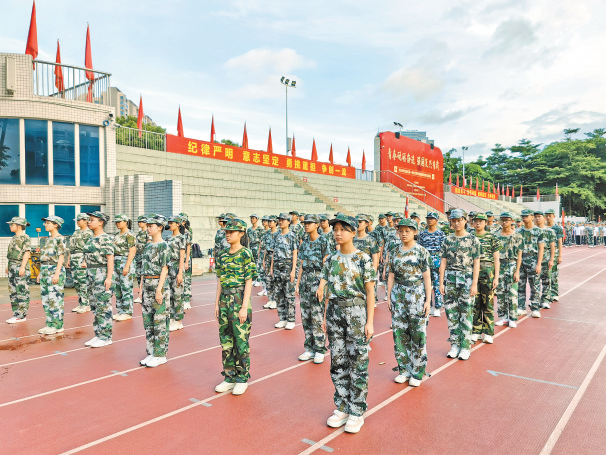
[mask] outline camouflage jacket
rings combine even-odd
[[[494,253],[502,250],[502,246],[499,240],[496,236],[491,233],[487,232],[479,237],[474,231],[474,236],[478,239],[482,247],[481,251],[480,260],[484,262],[489,262],[494,263]]]
[[[551,255],[551,243],[554,243],[555,248],[554,257],[554,261],[558,257],[556,234],[553,229],[546,226],[544,228],[540,228],[542,231],[543,238],[545,243],[543,258],[542,263],[546,264],[549,262]]]
[[[273,253],[274,250],[276,237],[282,232],[278,228],[276,231],[272,233],[269,229],[268,233],[265,238],[265,247],[267,252],[272,253]],[[270,260],[271,258],[271,253],[270,255]]]
[[[295,233],[298,240],[303,240],[303,239],[306,234],[304,228],[301,223],[296,223],[298,224],[291,224],[290,229],[291,231]]]
[[[136,239],[137,255],[141,255],[144,249],[146,244],[151,240],[151,238],[147,232],[146,230],[140,230],[136,235]]]
[[[93,235],[91,229],[85,229],[83,230],[76,230],[71,236],[68,243],[68,248],[71,254],[76,254],[83,253],[84,246]]]
[[[489,226],[487,225],[485,228],[486,231],[491,233],[496,236],[499,234],[502,229],[502,227],[500,224],[496,223],[493,224]]]
[[[382,230],[383,239],[385,244],[389,243],[390,239],[395,239],[399,240],[396,230],[396,227],[391,227],[387,224]]]
[[[224,250],[224,249],[228,249],[231,247],[230,246],[226,239],[226,235],[224,230],[220,229],[216,232],[215,239],[215,245],[214,247],[216,252],[220,252]]]
[[[255,228],[254,230],[252,226],[247,229],[247,232],[249,240],[251,246],[260,244],[261,238],[262,235],[264,231],[262,226],[257,226],[256,230]]]
[[[8,246],[7,253],[7,260],[15,262],[21,262],[24,254],[32,249],[31,240],[29,236],[25,234],[18,236],[13,236],[10,241]]]
[[[114,245],[112,236],[104,232],[100,235],[96,237],[92,236],[84,247],[84,258],[88,267],[102,265],[107,265],[107,255],[114,255]]]
[[[530,230],[523,227],[518,229],[517,232],[522,236],[523,242],[523,256],[538,256],[539,246],[540,243],[544,243],[545,241],[542,234],[542,230],[536,226],[533,226]]]
[[[186,241],[186,234],[177,234],[179,235],[167,237],[166,242],[169,247],[169,261],[174,265],[178,265],[180,260],[180,250],[185,252],[187,244]],[[184,258],[185,261],[185,255]]]
[[[65,243],[65,238],[60,235],[54,238],[48,236],[43,248],[41,248],[40,257],[40,262],[50,262],[56,265],[58,262],[60,256],[64,254],[64,260],[67,250]]]
[[[522,249],[523,241],[522,237],[519,233],[514,231],[514,233],[510,235],[504,235],[501,233],[497,236],[502,245],[502,249],[500,252],[500,262],[517,262],[518,252]]]
[[[273,258],[274,262],[282,261],[287,260],[292,260],[293,252],[299,248],[299,241],[296,235],[292,230],[283,235],[278,231],[274,239],[273,246]]]
[[[472,272],[474,260],[480,258],[481,254],[481,246],[479,240],[474,236],[468,233],[460,238],[453,234],[447,237],[444,242],[441,249],[441,257],[447,260],[446,269],[455,271]]]
[[[164,241],[162,240],[156,243],[151,242],[147,243],[142,254],[141,276],[160,276],[164,266],[170,266],[170,250],[169,245]],[[168,280],[165,280],[165,287],[168,287]]]
[[[376,228],[374,230],[367,234],[370,236],[374,239],[378,247],[379,248],[380,248],[385,245],[384,244],[384,240],[381,232]]]
[[[374,237],[367,234],[364,238],[358,238],[357,235],[353,238],[353,243],[356,248],[361,251],[365,253],[371,257],[375,254],[379,253],[380,249]]]
[[[441,247],[446,237],[445,233],[439,228],[435,232],[430,232],[424,229],[419,235],[418,244],[423,247],[428,251],[430,255],[439,255],[440,253]]]
[[[229,249],[220,252],[216,260],[215,272],[220,281],[222,289],[224,289],[244,286],[247,280],[253,280],[257,279],[257,271],[252,252],[249,248],[243,247],[233,254],[229,254]]]
[[[331,253],[330,246],[328,240],[325,236],[319,235],[315,241],[311,241],[309,237],[305,238],[300,246],[297,258],[299,263],[304,271],[320,271],[323,266],[323,261],[325,257]]]
[[[417,243],[413,247],[408,250],[404,250],[403,244],[398,245],[398,247],[394,248],[390,254],[388,266],[388,273],[394,273],[395,283],[402,282],[417,282],[423,279],[423,273],[429,269],[432,261],[429,252],[422,246]]]
[[[327,283],[327,297],[330,299],[336,299],[351,300],[355,298],[366,299],[365,283],[369,282],[373,282],[377,280],[377,276],[370,256],[360,251],[347,255],[343,255],[339,250],[327,258],[322,269],[322,277]]]
[[[555,258],[558,258],[560,253],[559,244],[558,240],[564,238],[564,230],[560,224],[556,223],[552,226],[548,227],[553,230],[555,234],[555,248],[556,246],[555,254]],[[598,236],[599,234],[599,226],[598,229]]]
[[[136,239],[134,234],[129,230],[123,234],[119,233],[114,235],[114,256],[128,256],[129,252],[129,249],[136,246]]]
[[[326,233],[322,231],[321,230],[320,235],[326,238],[328,242],[331,253],[336,251],[336,241],[334,235],[334,233],[331,229],[330,231]]]

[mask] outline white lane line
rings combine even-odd
[[[562,269],[567,267],[584,261],[595,256],[601,255],[605,253],[606,253],[606,251],[589,256],[588,256],[582,259],[572,263],[563,263],[565,264],[558,268],[561,269]]]
[[[562,321],[578,323],[593,324],[600,325],[603,323],[601,322],[591,322],[585,321],[573,320],[558,318],[543,316],[544,319],[549,319]]]

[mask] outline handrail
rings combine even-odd
[[[423,193],[428,199],[438,201],[442,203],[442,211],[438,208],[430,203],[421,199],[417,196],[412,191],[408,191],[401,188],[400,189],[421,202],[422,203],[430,207],[434,210],[436,210],[442,213],[450,208],[456,208],[448,203],[443,199],[429,192],[423,188],[395,173],[392,171],[387,170],[383,171],[376,171],[382,173],[387,173],[397,177],[407,184],[417,189]],[[389,182],[381,182],[384,183],[391,183]]]
[[[116,144],[159,151],[166,151],[166,134],[157,132],[150,131],[143,129],[140,132],[138,129],[122,126],[116,123]],[[141,133],[141,137],[139,137],[139,133]]]
[[[102,74],[105,76],[111,76],[111,73],[109,73],[93,69],[71,65],[60,63],[44,61],[42,60],[37,59],[33,61],[35,62],[33,63],[42,63],[57,66],[72,68],[89,72],[92,72]]]
[[[490,200],[488,199],[479,198],[483,202],[488,205],[492,212],[500,214],[502,212],[502,208],[497,206],[490,202]],[[478,204],[475,204],[471,201],[467,201],[459,196],[461,196],[462,195],[457,195],[451,191],[449,192],[451,196],[461,200],[472,204],[478,206]],[[475,197],[477,197],[472,195],[474,194],[466,194],[466,196]],[[469,190],[467,188],[461,187],[457,187],[465,190]],[[450,185],[453,186],[455,185]]]

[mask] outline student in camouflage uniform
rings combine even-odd
[[[275,292],[275,282],[271,267],[275,241],[276,236],[279,235],[280,231],[277,227],[278,219],[274,215],[270,215],[268,225],[270,229],[265,238],[265,253],[263,261],[263,265],[267,291],[268,301],[263,307],[267,309],[276,309],[277,307]]]
[[[299,218],[300,214],[296,211],[292,211],[288,213],[291,217],[291,221],[290,230],[294,232],[296,235],[300,243],[302,241],[305,234],[305,233],[304,229],[302,225],[299,221]]]
[[[487,215],[479,212],[474,215],[474,226],[475,230],[474,234],[481,244],[480,269],[478,280],[478,293],[475,298],[472,340],[474,343],[482,336],[485,343],[493,344],[494,326],[494,293],[498,285],[500,269],[500,260],[499,256],[502,246],[497,237],[491,233],[485,230]]]
[[[553,267],[550,272],[551,278],[551,284],[550,288],[549,301],[552,303],[559,301],[559,267],[562,262],[562,255],[564,234],[564,230],[561,225],[555,222],[555,212],[552,208],[545,211],[546,226],[555,232],[555,251]],[[596,228],[600,230],[600,227]]]
[[[496,223],[493,212],[489,211],[486,212],[487,220],[485,230],[490,233],[496,236],[499,234],[502,228],[500,224]]]
[[[249,249],[251,249],[256,264],[258,259],[259,253],[259,248],[261,235],[263,232],[263,228],[258,225],[259,217],[255,214],[250,215],[251,225],[252,226],[247,229],[247,233],[249,241]],[[256,288],[262,284],[256,280],[253,284]]]
[[[220,393],[232,390],[233,395],[241,395],[246,391],[250,377],[250,351],[249,340],[252,319],[251,294],[253,281],[258,277],[253,255],[251,250],[241,245],[240,239],[246,231],[246,223],[238,219],[229,219],[224,228],[230,247],[220,252],[217,261],[215,271],[218,278],[215,305],[215,315],[219,323],[219,336],[222,349],[223,375],[225,380],[215,387],[215,391]]]
[[[169,284],[167,279],[169,271],[170,259],[170,247],[162,238],[162,232],[167,220],[163,215],[152,214],[147,218],[148,232],[152,239],[146,246],[142,255],[142,271],[143,289],[142,316],[146,337],[146,349],[147,355],[139,364],[149,367],[156,367],[167,362],[166,356],[168,351],[169,337],[170,303],[170,293]]]
[[[378,270],[380,249],[374,237],[366,233],[366,229],[369,223],[368,217],[364,214],[357,214],[356,219],[358,223],[357,234],[353,239],[353,243],[356,248],[370,256],[372,260],[375,272]]]
[[[456,209],[451,211],[450,218],[453,222],[455,233],[448,236],[443,243],[441,251],[440,280],[440,291],[444,297],[444,303],[450,335],[451,350],[447,353],[447,357],[465,360],[469,359],[470,353],[474,298],[478,291],[478,281],[480,265],[481,245],[477,238],[465,231],[466,220],[463,210]]]
[[[264,215],[261,219],[262,223],[262,228],[259,234],[259,245],[258,254],[255,262],[257,267],[258,275],[258,283],[260,283],[263,289],[256,295],[263,296],[267,296],[266,282],[265,271],[263,265],[263,261],[265,254],[265,240],[266,236],[269,231],[269,223],[268,225],[269,217]]]
[[[274,293],[274,297],[277,304],[278,313],[280,320],[275,326],[277,328],[284,328],[291,331],[295,326],[295,285],[298,249],[300,243],[295,231],[289,229],[290,218],[287,213],[282,213],[278,216],[281,231],[274,237],[271,270],[270,270],[273,277]]]
[[[214,243],[214,257],[217,258],[220,251],[229,247],[225,239],[225,232],[223,229],[226,223],[226,214],[221,214],[218,218],[219,228],[216,233]]]
[[[8,276],[8,286],[13,316],[5,322],[12,324],[26,321],[30,300],[29,281],[31,273],[28,263],[31,256],[31,239],[25,232],[25,228],[31,224],[24,218],[18,217],[14,217],[8,222],[11,232],[15,233],[8,246],[7,253],[8,264],[5,272]]]
[[[369,343],[374,333],[374,283],[376,279],[376,273],[370,257],[355,247],[353,242],[358,226],[357,219],[343,214],[338,214],[330,223],[334,228],[336,242],[340,245],[340,250],[330,255],[324,263],[320,285],[316,293],[317,299],[325,301],[325,313],[323,327],[328,336],[331,355],[330,375],[335,388],[334,399],[336,409],[327,421],[327,425],[334,428],[345,425],[345,432],[357,433],[364,422],[363,415],[367,408],[369,348]],[[328,285],[326,294],[323,290]]]
[[[136,235],[136,244],[135,267],[136,283],[139,288],[139,294],[134,300],[135,303],[142,303],[141,294],[141,256],[146,244],[150,241],[149,235],[147,232],[146,216],[142,215],[137,218],[138,223],[139,231]]]
[[[545,241],[542,234],[542,230],[533,224],[533,211],[528,209],[522,209],[522,219],[524,226],[517,231],[522,237],[523,243],[522,265],[520,271],[520,280],[518,288],[518,315],[526,315],[526,283],[529,282],[530,290],[531,310],[534,317],[540,317],[540,285],[541,265],[544,254]]]
[[[84,255],[83,249],[85,245],[92,236],[92,232],[88,227],[88,223],[89,216],[85,213],[81,213],[77,215],[76,220],[79,230],[75,231],[71,236],[68,243],[69,258],[66,262],[66,267],[70,268],[74,283],[74,287],[79,297],[79,305],[72,309],[73,312],[82,313],[90,311],[90,306],[89,302],[87,276],[87,269],[82,267]]]
[[[439,288],[439,269],[441,261],[441,254],[440,256],[441,247],[446,237],[445,233],[438,227],[438,221],[439,217],[437,212],[428,212],[426,216],[427,225],[427,229],[423,230],[418,236],[418,244],[427,250],[430,255],[430,273],[433,291],[435,295],[434,300],[434,310],[432,314],[435,317],[440,317],[440,309],[443,307],[443,298]]]
[[[389,296],[388,305],[392,315],[392,321],[395,357],[398,364],[397,368],[398,376],[393,380],[397,383],[403,383],[409,380],[409,385],[415,387],[419,386],[425,373],[427,361],[426,338],[426,329],[431,306],[431,285],[430,268],[431,258],[429,252],[423,247],[415,242],[414,238],[419,226],[413,219],[403,219],[398,224],[398,232],[401,243],[393,249],[389,259],[387,292]]]
[[[300,296],[300,307],[302,324],[305,336],[304,346],[305,352],[299,356],[299,360],[304,361],[313,359],[315,364],[323,363],[326,350],[325,341],[325,335],[322,329],[322,324],[324,316],[324,309],[321,302],[316,298],[316,292],[320,284],[322,267],[326,258],[331,252],[327,238],[318,234],[317,229],[319,225],[319,216],[312,214],[307,214],[303,222],[305,231],[308,235],[304,238],[297,256],[300,268],[295,293]]]
[[[84,345],[96,348],[112,344],[112,312],[111,299],[113,292],[113,284],[112,280],[114,268],[114,245],[112,236],[104,232],[104,228],[109,220],[109,216],[99,211],[88,213],[88,227],[92,232],[92,236],[84,246],[84,258],[83,267],[87,268],[88,292],[91,309],[94,314],[93,326],[95,335],[91,340],[87,341]]]
[[[179,215],[168,218],[169,231],[173,234],[165,240],[169,247],[169,255],[168,274],[167,279],[170,291],[170,314],[169,331],[173,331],[183,329],[182,321],[184,318],[183,297],[184,283],[184,271],[187,243],[185,232],[185,228],[181,225],[182,219]]]
[[[541,297],[540,295],[541,308],[549,310],[552,296],[551,285],[551,272],[555,264],[556,244],[557,243],[555,231],[546,226],[544,213],[539,210],[535,210],[534,215],[534,224],[542,230],[543,237],[545,244],[545,250],[541,265],[541,272],[540,276],[541,282]],[[533,317],[541,317],[539,316],[533,315]]]
[[[328,241],[331,252],[335,252],[337,249],[337,245],[335,241],[334,234],[330,226],[329,221],[329,215],[324,213],[320,215],[320,223],[319,234],[326,237]]]
[[[498,234],[498,238],[503,247],[499,255],[500,264],[499,275],[499,281],[496,293],[498,304],[498,314],[501,320],[494,324],[500,326],[508,324],[511,329],[517,327],[518,311],[518,284],[520,276],[520,270],[522,262],[523,242],[522,236],[515,229],[512,212],[503,212],[500,216],[502,227]]]
[[[117,321],[123,321],[132,319],[133,309],[133,279],[134,271],[131,267],[131,265],[136,253],[136,240],[135,236],[130,229],[131,225],[131,221],[126,214],[117,214],[114,221],[119,231],[114,237],[114,290],[116,298],[116,306],[117,314],[113,314],[113,319]]]
[[[37,332],[44,335],[50,335],[64,332],[63,324],[64,314],[64,286],[66,275],[64,264],[66,251],[65,239],[58,232],[64,222],[62,218],[55,216],[51,216],[43,218],[45,230],[50,233],[40,252],[40,272],[37,278],[37,282],[40,283],[40,289],[42,302],[46,315],[46,325]]]
[[[182,221],[182,225],[185,229],[183,233],[186,244],[184,270],[184,283],[182,297],[184,310],[191,309],[192,291],[191,289],[192,285],[192,271],[193,263],[191,253],[191,248],[193,241],[193,234],[187,214],[182,212],[178,215]]]

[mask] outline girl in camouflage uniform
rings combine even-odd
[[[279,322],[275,324],[275,328],[284,328],[288,330],[294,329],[295,325],[295,294],[294,290],[295,286],[297,257],[299,245],[299,239],[294,231],[290,229],[290,218],[286,213],[282,213],[278,216],[281,230],[274,238],[270,272],[273,278],[275,300],[278,308]]]
[[[71,236],[68,243],[69,258],[66,265],[71,271],[75,289],[79,297],[79,305],[72,309],[73,312],[84,313],[90,311],[90,306],[89,302],[87,276],[87,269],[82,267],[83,259],[83,250],[84,246],[92,236],[92,232],[88,227],[88,216],[85,212],[77,215],[76,220],[79,230],[75,231]]]
[[[184,269],[184,287],[182,295],[184,310],[191,309],[191,305],[192,293],[191,289],[192,283],[192,267],[193,265],[191,255],[191,247],[193,240],[193,233],[188,220],[188,215],[184,213],[180,213],[179,216],[182,220],[182,225],[185,229],[184,233],[186,244]]]
[[[45,335],[61,333],[64,331],[63,325],[64,311],[64,286],[66,275],[64,264],[66,250],[65,239],[58,232],[64,222],[62,218],[55,216],[50,216],[46,218],[43,218],[45,230],[50,234],[40,252],[40,272],[37,278],[37,282],[41,284],[40,289],[42,302],[46,315],[46,327],[41,328],[38,333]]]
[[[263,307],[267,309],[277,309],[277,304],[275,298],[275,280],[271,273],[272,257],[274,249],[275,237],[280,234],[277,228],[277,217],[271,215],[268,224],[270,229],[265,238],[265,252],[262,267],[263,265],[266,287],[267,291],[268,301]]]
[[[28,263],[31,256],[31,239],[25,232],[25,228],[30,225],[25,218],[14,217],[8,222],[11,232],[15,233],[8,246],[7,253],[8,264],[5,272],[8,276],[8,285],[13,316],[5,322],[12,324],[26,321],[30,300],[29,281],[31,273]]]
[[[258,226],[259,217],[255,214],[250,215],[251,225],[247,230],[247,234],[249,239],[249,247],[251,250],[256,264],[258,259],[259,253],[259,249],[261,236],[263,232],[263,227]],[[256,287],[261,286],[260,282],[255,281],[253,284]]]
[[[499,256],[500,264],[500,269],[499,281],[496,293],[498,305],[498,314],[501,319],[494,325],[499,326],[507,325],[511,328],[517,327],[518,311],[518,284],[520,277],[520,271],[522,260],[522,248],[523,240],[521,235],[515,231],[513,216],[510,212],[503,212],[500,216],[502,227],[498,234],[498,238],[503,246]]]
[[[125,214],[118,214],[115,218],[115,223],[120,232],[114,235],[114,289],[116,297],[116,307],[117,313],[112,317],[117,321],[122,321],[132,319],[133,307],[133,271],[131,267],[136,251],[136,239],[131,230],[131,221]]]
[[[269,227],[268,222],[269,218],[266,216],[261,217],[262,225],[262,229],[259,235],[259,247],[258,254],[256,260],[256,264],[258,272],[258,282],[262,285],[262,290],[256,294],[262,296],[267,296],[266,279],[265,274],[264,267],[262,266],[265,253],[265,242],[266,236],[269,231]]]
[[[182,321],[184,317],[183,300],[183,275],[185,260],[186,245],[185,228],[180,224],[182,219],[178,216],[174,216],[168,219],[169,230],[173,233],[166,241],[170,248],[170,260],[168,274],[168,281],[171,293],[170,321],[169,326],[169,331],[173,331],[183,329]]]
[[[141,256],[145,246],[149,241],[149,235],[147,232],[146,216],[143,215],[138,217],[138,226],[140,230],[136,235],[136,244],[135,267],[136,281],[139,288],[139,294],[134,300],[135,303],[142,303],[141,294]]]

